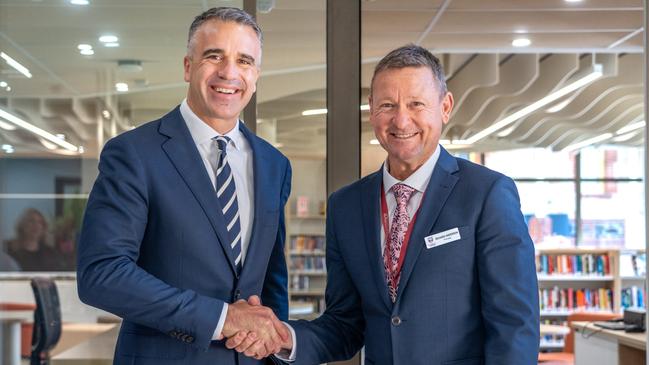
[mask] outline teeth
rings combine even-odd
[[[401,138],[404,139],[409,138],[415,135],[416,135],[416,133],[404,134],[398,134],[394,133],[393,135],[397,138]]]
[[[214,89],[218,92],[229,94],[234,94],[235,92],[236,91],[232,89],[220,88],[219,88]]]

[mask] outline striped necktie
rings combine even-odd
[[[222,212],[229,236],[231,240],[230,245],[233,251],[237,273],[241,272],[242,265],[241,236],[241,229],[235,182],[233,178],[233,174],[227,159],[226,147],[232,140],[226,136],[218,136],[213,139],[216,143],[220,152],[216,172],[216,185],[217,197],[222,208]]]

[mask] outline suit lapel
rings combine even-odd
[[[400,281],[398,287],[397,299],[398,301],[407,284],[417,259],[424,245],[424,237],[430,233],[446,201],[458,179],[458,177],[452,174],[458,170],[457,161],[444,148],[440,147],[440,156],[434,169],[431,178],[424,195],[410,239],[401,273]]]
[[[233,251],[229,245],[231,241],[221,214],[221,208],[210,180],[199,153],[178,107],[163,117],[159,129],[159,133],[171,137],[161,145],[163,149],[199,203],[210,222],[216,234],[229,263],[234,275],[236,276]]]
[[[260,231],[261,223],[259,220],[266,205],[266,195],[261,192],[263,186],[262,181],[269,181],[267,178],[270,172],[269,169],[274,165],[267,161],[266,154],[261,153],[258,137],[248,130],[242,122],[239,122],[240,130],[248,142],[251,148],[253,161],[254,190],[252,199],[254,203],[254,212],[253,217],[251,234],[241,275],[255,268],[249,263],[260,262],[256,260],[261,253],[259,245],[262,239]]]
[[[382,184],[382,170],[380,170],[366,179],[361,189],[361,204],[360,209],[362,214],[364,234],[370,267],[380,296],[388,309],[392,309],[392,303],[388,295],[388,291],[382,254],[380,250],[381,245],[380,236],[381,223],[380,222],[380,191]]]

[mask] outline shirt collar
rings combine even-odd
[[[187,102],[185,97],[180,106],[180,111],[185,122],[196,145],[200,145],[208,143],[211,143],[213,138],[221,135],[204,122],[192,111]],[[243,136],[239,128],[240,121],[238,119],[234,128],[224,135],[231,139],[234,147],[239,151],[243,145],[242,140]]]
[[[388,168],[388,161],[386,160],[383,165],[383,180],[384,192],[387,194],[394,185],[398,183],[402,183],[411,187],[422,193],[425,191],[430,180],[433,171],[439,158],[441,152],[439,144],[434,152],[422,166],[417,169],[414,173],[402,181],[398,180],[389,173]]]

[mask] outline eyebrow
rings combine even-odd
[[[214,48],[210,48],[212,49],[207,49],[203,52],[202,57],[209,56],[207,55],[214,54],[221,54],[221,55],[225,53],[222,49]],[[252,63],[252,64],[256,64],[256,61],[254,57],[248,54],[242,53],[239,57],[248,61]]]

